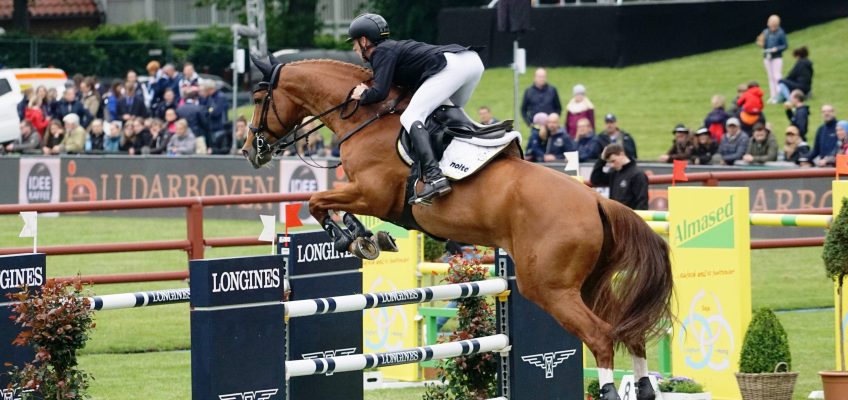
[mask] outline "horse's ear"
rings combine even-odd
[[[256,66],[264,76],[269,76],[272,71],[272,66],[270,63],[263,60],[251,54],[250,56],[251,60]]]

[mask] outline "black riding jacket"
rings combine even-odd
[[[363,93],[360,102],[364,105],[380,102],[386,99],[390,91],[392,85],[415,89],[428,78],[442,70],[446,64],[444,53],[459,53],[469,49],[456,44],[446,45],[435,45],[409,40],[387,40],[378,44],[374,49],[370,57],[369,62],[373,71],[373,82],[370,88]]]

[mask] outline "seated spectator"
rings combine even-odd
[[[676,125],[672,132],[675,136],[673,143],[671,147],[666,154],[660,156],[659,161],[662,162],[671,163],[675,160],[689,160],[692,156],[694,148],[690,135],[690,131],[683,123]]]
[[[725,125],[730,116],[725,110],[725,100],[724,96],[718,95],[714,95],[711,100],[712,110],[705,118],[704,125],[709,131],[713,139],[717,144],[721,139],[725,132]]]
[[[66,89],[63,95],[63,99],[54,104],[52,114],[51,113],[52,118],[62,121],[67,114],[76,114],[79,118],[81,127],[87,127],[91,120],[91,116],[80,101],[76,98],[76,90],[72,87]]]
[[[122,138],[122,123],[118,120],[114,120],[109,123],[109,128],[106,133],[104,140],[104,152],[109,153],[120,153],[120,146]]]
[[[133,130],[135,134],[135,139],[133,147],[129,151],[129,155],[149,154],[150,147],[152,140],[152,136],[149,129],[145,126],[145,119],[136,116],[132,121]]]
[[[803,140],[797,127],[793,126],[786,127],[783,151],[779,155],[778,160],[799,165],[803,167],[807,167],[812,166],[809,156],[810,148],[806,141]]]
[[[3,150],[7,153],[30,154],[39,154],[43,153],[39,149],[41,141],[40,136],[31,122],[27,120],[23,120],[20,124],[21,137],[11,143],[6,144],[1,150]]]
[[[584,117],[577,122],[577,141],[576,145],[580,162],[593,162],[599,159],[603,148],[596,135],[589,120]]]
[[[167,110],[172,109],[176,110],[177,106],[175,94],[170,88],[165,90],[162,100],[158,102],[154,109],[152,114],[154,118],[165,119],[165,114]]]
[[[124,86],[124,96],[118,101],[117,108],[117,112],[123,122],[131,121],[134,117],[141,117],[143,118],[147,116],[147,110],[145,106],[143,97],[140,92],[137,92],[137,85],[131,82],[127,82]]]
[[[609,198],[624,204],[633,209],[644,210],[648,209],[648,179],[646,175],[637,165],[636,160],[630,160],[622,146],[616,143],[607,146],[603,151],[602,156],[594,165],[590,179],[593,186],[609,186]]]
[[[739,118],[742,130],[746,132],[750,132],[753,126],[758,122],[766,123],[763,113],[763,102],[762,98],[764,94],[757,82],[752,81],[748,84],[748,88],[744,94],[739,99],[737,103],[740,108]]]
[[[27,107],[24,112],[24,119],[30,122],[39,135],[40,139],[43,136],[49,122],[48,116],[43,113],[42,100],[36,96],[30,99]]]
[[[613,114],[607,114],[605,117],[606,128],[598,137],[600,143],[605,147],[612,143],[620,144],[624,149],[627,155],[630,160],[637,160],[637,151],[635,142],[630,134],[620,129],[617,124],[617,117]]]
[[[829,104],[822,105],[821,111],[824,122],[817,130],[814,145],[810,157],[815,166],[822,167],[826,167],[831,161],[836,160],[832,157],[837,153],[837,145],[838,139],[836,133],[836,127],[838,119],[835,115],[835,110],[833,106]]]
[[[730,118],[726,124],[726,132],[719,146],[719,153],[721,157],[721,165],[734,165],[735,162],[741,160],[747,151],[749,139],[748,135],[740,129],[740,121],[736,118]]]
[[[158,119],[154,119],[151,123],[149,130],[150,134],[149,154],[158,155],[165,154],[170,136],[163,128],[164,122]]]
[[[121,138],[119,146],[119,152],[124,153],[130,154],[134,154],[134,150],[138,141],[134,127],[133,121],[129,121],[123,124],[123,129]]]
[[[45,155],[52,155],[59,154],[60,149],[60,145],[64,139],[65,134],[65,130],[63,122],[57,119],[52,119],[48,126],[46,138],[43,142],[42,153]]]
[[[165,111],[164,126],[164,130],[171,134],[175,133],[176,128],[175,124],[178,119],[178,115],[176,109],[169,109]]]
[[[181,119],[176,122],[176,130],[174,134],[170,139],[168,143],[168,155],[192,155],[197,152],[196,143],[196,139],[194,135],[190,130],[188,122],[184,119]]]
[[[80,124],[80,119],[78,115],[72,113],[65,116],[63,120],[65,129],[65,135],[64,139],[60,145],[60,153],[73,154],[79,154],[84,152],[87,133],[85,129]]]
[[[534,115],[532,121],[530,134],[525,153],[525,159],[534,162],[543,162],[545,151],[547,147],[547,131],[545,131],[545,136],[541,136],[541,129],[546,123],[548,116],[546,113],[539,112]]]
[[[809,52],[805,45],[793,50],[793,55],[796,59],[796,63],[784,79],[779,80],[778,86],[781,98],[779,101],[783,101],[789,99],[790,95],[793,90],[799,90],[806,95],[810,93],[812,85],[813,74],[814,74],[812,62],[808,58]]]
[[[85,145],[85,152],[99,154],[104,152],[104,146],[105,134],[103,120],[95,118],[89,126],[87,138]]]
[[[576,147],[573,141],[567,134],[564,127],[560,123],[560,116],[556,113],[550,113],[546,122],[540,131],[540,137],[543,130],[547,133],[544,135],[548,137],[546,150],[543,159],[546,162],[552,162],[565,159],[565,152],[575,151]]]
[[[764,124],[758,123],[753,126],[753,134],[749,141],[747,151],[741,160],[750,165],[763,165],[767,162],[773,162],[777,160],[777,145],[776,140],[772,134],[770,129]]]
[[[210,144],[208,154],[230,154],[232,149],[232,138],[233,134],[231,130],[231,126],[229,122],[225,125],[225,129],[213,133],[212,141]],[[314,139],[321,139],[320,150],[319,150],[317,155],[324,156],[325,152],[323,142],[323,136],[319,133],[312,136],[308,139],[310,147],[314,147],[313,142]]]
[[[246,120],[244,116],[239,116],[236,121],[236,147],[235,149],[236,153],[239,153],[241,148],[243,147],[246,141],[248,134],[248,125]],[[339,157],[339,154],[331,154],[335,157]],[[333,150],[335,152],[335,146]]]
[[[573,140],[576,136],[578,121],[584,118],[588,120],[593,131],[595,130],[594,104],[586,97],[586,88],[583,84],[578,84],[573,87],[573,96],[566,107],[567,112],[566,117],[566,131]]]
[[[747,84],[743,83],[737,86],[737,94],[731,103],[731,105],[728,111],[729,114],[738,118],[741,110],[738,105],[738,101],[747,90],[748,88]]]
[[[790,94],[789,99],[784,105],[787,117],[792,125],[796,126],[799,130],[800,136],[805,142],[807,138],[806,135],[808,130],[809,108],[805,103],[804,105],[805,97],[804,93],[797,89]]]
[[[483,125],[492,125],[501,122],[497,118],[493,117],[490,109],[486,106],[481,106],[478,110],[479,123]]]
[[[842,120],[837,123],[837,127],[836,131],[838,142],[837,149],[838,147],[837,154],[840,155],[848,155],[848,121]],[[835,163],[835,157],[834,159],[834,165]]]
[[[694,147],[692,152],[691,163],[695,165],[709,165],[713,163],[713,158],[718,152],[718,143],[712,138],[712,132],[705,127],[701,127],[696,132],[696,138]]]

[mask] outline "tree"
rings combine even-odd
[[[383,16],[389,24],[391,31],[391,37],[397,39],[413,39],[428,42],[436,42],[438,32],[436,23],[422,23],[422,21],[437,21],[441,8],[452,7],[483,6],[489,2],[484,0],[441,0],[437,1],[399,0],[369,0],[373,11]]]
[[[29,21],[28,4],[28,0],[14,0],[13,3],[13,14],[12,12],[13,25],[15,29],[21,32],[29,32]]]
[[[314,43],[314,38],[320,27],[321,22],[318,18],[316,10],[318,0],[265,0],[266,33],[269,49],[278,49],[288,47],[312,47]],[[198,0],[197,5],[213,5],[220,9],[239,10],[244,10],[245,0]],[[242,11],[240,18],[244,22],[247,18]]]

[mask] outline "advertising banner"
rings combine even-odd
[[[669,189],[670,219],[670,240],[675,288],[675,314],[672,364],[675,375],[690,377],[700,382],[707,382],[714,399],[738,399],[740,395],[734,374],[737,370],[744,334],[751,317],[750,239],[749,233],[748,190],[743,188],[673,187]]]
[[[395,238],[399,249],[398,253],[382,252],[377,260],[363,262],[363,292],[368,293],[402,290],[417,287],[417,263],[421,249],[416,231],[409,231],[387,222],[369,216],[357,216],[371,232],[387,231]],[[364,352],[368,353],[393,351],[420,346],[419,323],[416,319],[418,304],[364,310],[363,325]],[[381,368],[384,378],[405,381],[417,381],[419,377],[419,364],[407,364]]]
[[[60,201],[60,159],[56,158],[39,157],[35,158],[20,158],[18,182],[18,204],[37,204],[54,203]]]

